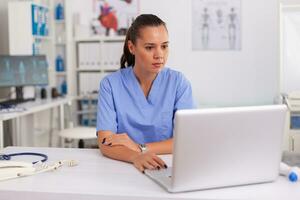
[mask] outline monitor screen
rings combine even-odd
[[[47,85],[48,83],[48,62],[47,64],[46,56],[42,55],[36,56],[0,56],[0,87],[24,86]]]

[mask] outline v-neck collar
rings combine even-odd
[[[130,71],[130,75],[133,81],[133,84],[135,92],[139,99],[144,105],[144,106],[149,105],[149,104],[154,105],[157,98],[157,95],[159,84],[161,77],[161,73],[163,69],[159,72],[153,81],[152,85],[151,86],[149,93],[148,92],[148,97],[146,97],[133,70],[133,68],[131,68]]]

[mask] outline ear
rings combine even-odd
[[[130,40],[128,40],[128,48],[131,54],[134,55],[135,55],[135,47],[132,41]]]

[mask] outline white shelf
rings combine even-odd
[[[96,92],[95,94],[81,95],[77,96],[76,99],[79,100],[93,100],[98,99],[98,95]]]
[[[59,76],[66,76],[68,74],[64,71],[60,72],[56,72],[56,75]]]
[[[55,45],[58,46],[65,46],[67,44],[64,42],[59,42],[61,43],[56,42]]]
[[[80,68],[75,70],[78,72],[102,72],[104,71],[100,69],[86,68]]]
[[[76,114],[78,115],[89,114],[93,114],[98,112],[95,110],[80,110],[82,111],[77,111]]]
[[[52,37],[48,36],[43,36],[33,35],[34,40],[35,39],[44,40],[50,40],[48,41],[52,40]]]
[[[89,37],[81,37],[75,38],[75,41],[78,42],[86,42],[105,41],[103,42],[108,41],[117,41],[124,42],[125,40],[125,36],[91,36]]]
[[[119,64],[115,66],[118,66],[116,67],[102,66],[102,71],[105,72],[114,72],[120,69],[120,68]]]
[[[118,70],[119,70],[119,66],[118,69],[112,69],[100,67],[103,69],[93,68],[79,68],[75,70],[78,72],[114,72]]]
[[[56,20],[55,18],[55,23],[58,24],[65,24],[65,20],[64,19],[62,20]]]

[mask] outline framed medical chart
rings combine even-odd
[[[241,50],[241,0],[192,0],[192,49],[205,51],[206,50],[222,50],[237,51]]]
[[[119,35],[125,35],[127,30],[139,12],[139,0],[93,0],[93,10],[95,18],[93,23],[92,30],[95,34],[99,34],[104,27],[105,31],[105,35],[109,35],[111,31],[115,32]]]

